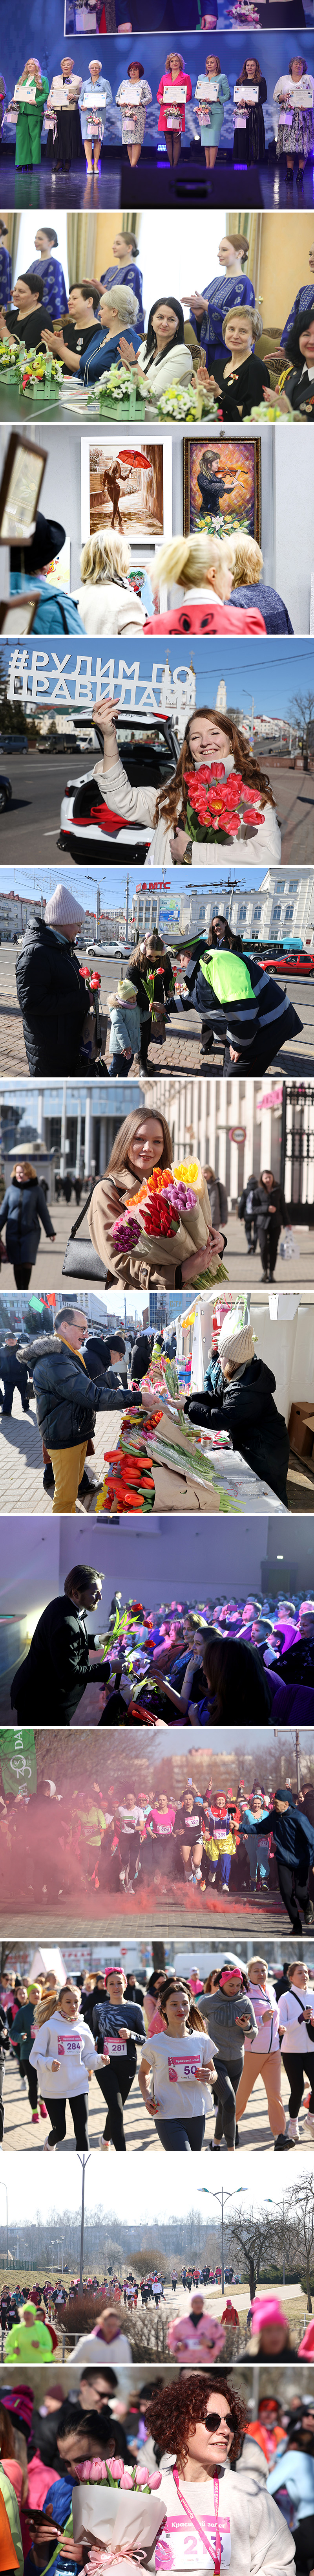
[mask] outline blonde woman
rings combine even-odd
[[[6,1226],[6,1250],[8,1260],[12,1262],[15,1282],[18,1288],[28,1288],[30,1280],[32,1267],[36,1260],[40,1239],[41,1224],[48,1238],[55,1240],[55,1234],[42,1185],[38,1180],[36,1169],[31,1162],[24,1159],[15,1163],[1,1206],[1,1227]]]
[[[237,2126],[242,2118],[256,2082],[261,2077],[267,2098],[269,2125],[278,2150],[285,2137],[286,2127],[285,2112],[281,2097],[281,2066],[280,2043],[282,2037],[281,2012],[265,1960],[258,1955],[251,1958],[247,1966],[248,1992],[254,2011],[257,2030],[246,2034],[244,2046],[244,2062],[236,2096],[236,2114]]]
[[[35,2036],[30,2054],[30,2065],[36,2069],[39,2084],[50,2113],[51,2127],[43,2146],[53,2151],[64,2140],[66,2133],[66,2100],[70,2105],[77,2150],[88,2150],[88,2078],[93,2069],[108,2063],[108,2050],[101,2058],[95,2047],[95,2043],[80,2011],[81,1999],[80,1991],[77,1987],[66,1985],[60,1988],[57,1998],[47,1998],[39,2003],[34,2014]]]
[[[162,548],[155,561],[152,585],[158,600],[160,582],[166,586],[169,593],[174,587],[184,593],[184,606],[178,599],[166,614],[162,613],[147,621],[147,633],[172,632],[265,632],[264,617],[253,604],[243,608],[231,603],[234,554],[234,542],[231,537],[222,538],[203,533],[184,537],[178,537]]]
[[[206,368],[198,369],[197,384],[203,383],[207,392],[215,392],[219,399],[219,405],[224,420],[235,420],[249,417],[253,406],[261,403],[265,388],[270,386],[269,372],[265,360],[261,362],[255,355],[255,344],[262,335],[262,321],[257,309],[232,307],[227,313],[222,326],[222,334],[225,345],[225,361],[215,363],[215,373],[209,376]]]
[[[231,606],[245,609],[247,602],[247,594],[250,593],[250,606],[259,609],[265,624],[267,633],[293,633],[293,629],[287,609],[281,597],[273,587],[263,581],[263,556],[257,541],[251,536],[240,530],[229,540],[232,548],[232,577]]]
[[[81,585],[78,595],[79,614],[87,634],[115,634],[121,636],[131,636],[142,630],[146,623],[145,610],[138,594],[133,588],[129,578],[131,560],[129,544],[124,536],[99,527],[86,542],[81,553]]]
[[[15,86],[26,90],[25,101],[18,104],[18,113],[16,135],[16,167],[27,169],[41,162],[41,133],[45,106],[49,90],[49,82],[42,73],[38,58],[32,57],[27,59],[24,69]],[[34,84],[34,101],[27,99],[27,87],[29,82]]]

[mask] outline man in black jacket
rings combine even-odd
[[[86,1021],[89,1014],[89,995],[78,957],[74,951],[75,938],[86,919],[82,907],[70,889],[60,883],[47,903],[43,921],[35,915],[28,923],[16,963],[17,998],[22,1013],[25,1048],[31,1076],[65,1076],[77,1072],[83,1033],[87,1035]],[[90,1016],[90,1035],[94,1029],[94,1012]]]
[[[1,1407],[3,1417],[11,1417],[14,1388],[18,1389],[20,1393],[23,1412],[28,1412],[29,1408],[27,1363],[19,1357],[18,1336],[8,1335],[0,1348],[0,1378],[4,1388],[4,1396]]]
[[[46,1724],[69,1724],[89,1682],[100,1684],[105,1691],[110,1669],[107,1662],[94,1660],[90,1661],[89,1640],[86,1628],[86,1614],[96,1609],[102,1593],[102,1577],[91,1567],[78,1563],[66,1577],[63,1596],[55,1598],[47,1605],[37,1624],[28,1654],[14,1678],[11,1687],[11,1708],[17,1710],[19,1723]]]
[[[53,1338],[45,1335],[37,1347],[33,1371],[38,1427],[51,1461],[54,1476],[53,1513],[75,1512],[78,1490],[84,1469],[87,1445],[93,1433],[97,1411],[134,1405],[136,1397],[118,1385],[108,1387],[104,1376],[97,1384],[92,1380],[82,1355],[82,1347],[88,1336],[88,1325],[84,1312],[76,1305],[56,1312]]]

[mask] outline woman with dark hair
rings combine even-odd
[[[128,229],[127,233],[119,230],[112,245],[112,262],[101,275],[100,282],[103,289],[112,287],[117,282],[131,286],[138,303],[138,323],[139,331],[144,333],[145,321],[142,299],[142,291],[143,279],[141,268],[136,264],[138,259],[138,242],[134,231]]]
[[[253,1172],[248,1178],[238,1202],[238,1215],[241,1222],[244,1220],[248,1258],[256,1252],[257,1238],[257,1223],[259,1206],[258,1191],[259,1185],[256,1177]]]
[[[163,1680],[163,1694],[172,1700],[183,1722],[208,1724],[212,1718],[218,1723],[230,1721],[230,1708],[237,1723],[249,1724],[252,1716],[252,1692],[259,1722],[266,1724],[271,1710],[272,1698],[267,1673],[254,1649],[239,1639],[219,1637],[215,1628],[206,1631],[201,1650],[198,1641],[187,1664],[180,1695]],[[193,1687],[196,1675],[205,1676],[205,1689],[194,1697]],[[202,1398],[191,1399],[191,1408],[201,1404]],[[186,1408],[190,1411],[190,1399]]]
[[[187,808],[189,793],[188,775],[218,761],[227,776],[234,767],[246,786],[255,788],[263,801],[263,817],[253,827],[241,825],[241,847],[245,843],[245,855],[256,858],[281,860],[281,837],[269,778],[251,752],[248,740],[239,729],[231,716],[218,714],[214,708],[200,707],[189,717],[174,777],[156,795],[154,787],[132,787],[117,755],[116,726],[118,702],[100,700],[94,708],[95,719],[103,734],[103,759],[96,762],[94,774],[105,801],[125,822],[134,821],[154,826],[149,855],[158,874],[162,866],[172,864],[200,865],[200,840],[191,836],[187,819]],[[218,851],[219,841],[208,843],[202,840],[202,860]],[[239,846],[228,833],[228,853]]]
[[[146,1070],[149,1044],[153,1033],[155,1040],[163,1037],[165,1022],[165,1005],[170,994],[174,987],[174,981],[171,960],[159,932],[155,929],[142,942],[139,940],[130,960],[128,972],[129,981],[135,986],[138,1006],[142,1015],[140,1050],[140,1063],[142,1068]],[[146,978],[150,977],[152,998],[148,999]]]
[[[136,371],[141,393],[147,384],[149,399],[159,401],[162,393],[177,382],[188,385],[193,373],[193,359],[190,349],[185,345],[183,308],[176,298],[170,296],[157,299],[149,314],[146,338],[137,354],[132,349],[122,338],[119,345],[123,364]]]
[[[219,274],[215,276],[204,290],[183,298],[183,302],[189,304],[190,318],[198,339],[212,361],[223,358],[222,322],[228,310],[235,305],[255,305],[254,287],[250,279],[245,273],[249,255],[249,236],[239,232],[230,232],[227,236],[223,236],[218,247]],[[225,278],[221,274],[222,269],[226,271]]]
[[[189,1006],[199,1010],[204,1028],[203,1052],[211,1051],[214,1037],[222,1041],[224,1048],[223,1074],[228,1078],[233,1065],[240,1072],[259,1073],[266,1069],[278,1051],[302,1026],[293,1006],[272,976],[268,975],[256,953],[243,952],[241,940],[233,934],[225,917],[216,915],[209,928],[207,949],[201,955]],[[206,1009],[210,1012],[209,1026],[206,1034]],[[228,956],[240,964],[228,966]]]
[[[275,1182],[273,1171],[264,1169],[261,1173],[257,1191],[257,1232],[261,1258],[263,1280],[269,1280],[270,1285],[273,1279],[276,1263],[280,1233],[283,1225],[286,1221],[286,1214],[284,1193],[280,1182]]]
[[[15,343],[21,341],[28,351],[33,352],[40,346],[44,331],[49,331],[50,314],[44,303],[44,289],[43,282],[38,275],[34,277],[27,271],[18,276],[13,289],[11,306],[7,308],[6,315],[0,313],[1,338],[6,340],[14,347]],[[28,557],[27,559],[26,575],[28,570]]]
[[[144,1110],[143,1117],[137,1109],[124,1120],[115,1138],[107,1170],[96,1184],[88,1212],[88,1222],[92,1241],[107,1267],[107,1286],[120,1277],[126,1287],[136,1280],[142,1286],[160,1283],[163,1267],[161,1242],[158,1269],[154,1256],[152,1266],[138,1257],[136,1244],[131,1252],[117,1250],[113,1230],[114,1223],[139,1187],[158,1165],[166,1171],[172,1160],[172,1145],[169,1127],[163,1115]],[[167,1261],[167,1284],[175,1286],[188,1284],[195,1279],[200,1268],[200,1253],[195,1251],[180,1267],[180,1275],[173,1259],[173,1270]],[[223,1258],[224,1238],[212,1231],[201,1259],[201,1267],[211,1257]]]
[[[39,1247],[41,1225],[49,1239],[56,1240],[43,1188],[38,1179],[36,1168],[25,1157],[14,1164],[1,1207],[1,1228],[6,1225],[6,1245],[7,1255],[13,1266],[15,1283],[19,1289],[29,1286],[32,1267],[36,1260]]]
[[[305,57],[294,55],[289,63],[289,73],[279,76],[273,94],[279,105],[277,144],[277,159],[286,156],[286,174],[288,183],[293,185],[294,161],[298,159],[297,184],[302,189],[304,168],[308,157],[313,157],[314,135],[314,80],[308,69]]]
[[[204,74],[199,74],[196,85],[195,98],[196,111],[200,129],[200,141],[205,150],[206,168],[213,169],[216,161],[221,131],[223,123],[225,102],[230,99],[230,90],[227,75],[221,72],[220,57],[210,52],[205,61],[205,79],[213,92],[213,100],[208,94],[204,96]]]
[[[264,160],[266,145],[263,106],[267,99],[267,85],[257,58],[249,56],[244,61],[241,71],[237,74],[236,85],[238,96],[234,111],[235,123],[233,150],[233,160],[236,165],[249,167],[254,163]],[[246,96],[241,99],[242,86]],[[257,88],[258,98],[254,98],[254,92]],[[248,94],[251,89],[252,95],[251,100]]]
[[[285,365],[284,373],[279,378],[276,393],[276,402],[283,413],[297,412],[305,417],[312,417],[314,405],[314,301],[306,316],[299,316],[287,338],[285,355],[290,364],[290,373]],[[271,391],[265,397],[265,402],[272,403],[274,397]]]
[[[242,2450],[246,2421],[246,2408],[224,2373],[184,2371],[180,2377],[157,2388],[144,2408],[147,2427],[161,2459],[172,2457],[173,2466],[163,2466],[160,2495],[166,2510],[166,2520],[156,2546],[156,2570],[196,2567],[217,2576],[232,2564],[232,2576],[250,2575],[261,2576],[265,2566],[269,2576],[286,2575],[294,2565],[294,2543],[283,2518],[262,2486],[247,2495],[244,2474],[237,2478],[232,2472]]]
[[[122,80],[116,95],[116,104],[122,108],[122,143],[126,144],[130,166],[136,166],[139,160],[145,131],[147,105],[152,103],[152,92],[146,80],[143,64],[135,60],[130,63],[127,72],[127,81],[129,85],[129,96],[128,98],[126,80]]]
[[[160,106],[158,132],[165,134],[168,159],[171,167],[176,167],[181,153],[181,137],[185,130],[185,108],[192,96],[192,88],[190,76],[185,73],[184,57],[178,51],[167,54],[164,73],[161,78],[157,91],[157,101]],[[173,98],[169,96],[169,91],[173,91]],[[179,97],[183,90],[184,96]]]

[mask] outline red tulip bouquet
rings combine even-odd
[[[241,776],[234,769],[226,778],[224,764],[218,761],[202,766],[200,770],[185,771],[185,784],[188,788],[187,817],[188,828],[196,841],[225,844],[239,836],[241,825],[255,827],[264,821],[261,796],[258,790],[244,782]]]

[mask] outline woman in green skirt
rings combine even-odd
[[[19,101],[16,135],[16,168],[27,168],[41,162],[41,132],[46,101],[48,96],[49,82],[42,73],[37,58],[30,58],[26,63],[22,74],[15,86],[20,89],[25,88],[25,101]],[[27,94],[29,82],[34,83],[34,96],[31,100]]]

